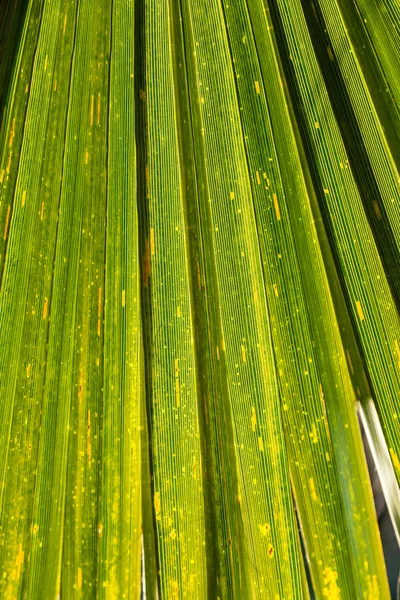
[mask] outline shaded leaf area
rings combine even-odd
[[[291,82],[295,108],[297,112],[312,176],[331,245],[338,267],[353,324],[367,367],[367,373],[372,386],[385,435],[398,477],[400,476],[398,422],[400,373],[399,350],[400,321],[396,305],[397,298],[393,297],[380,254],[374,238],[353,172],[360,166],[350,162],[323,79],[323,75],[313,50],[311,38],[300,2],[283,7],[277,2],[273,8],[287,74]],[[393,197],[394,216],[398,219],[398,197]],[[302,68],[306,58],[314,65],[308,72]],[[291,26],[295,19],[303,26]],[[308,93],[310,89],[314,90],[314,95]],[[397,175],[397,187],[398,191],[399,180]],[[393,228],[393,236],[397,235]]]
[[[291,0],[178,0],[7,0],[0,19],[0,276],[0,561],[1,598],[139,598],[145,580],[147,598],[289,599],[316,598],[384,600],[390,595],[377,519],[356,410],[356,399],[367,410],[373,398],[384,436],[369,439],[372,453],[393,466],[383,485],[391,515],[400,471],[399,401],[400,395],[399,244],[398,101],[395,52],[398,42],[398,9],[391,3]]]
[[[13,72],[13,68],[18,55],[17,51],[23,28],[26,16],[26,11],[28,4],[25,0],[5,0],[2,4],[2,13],[0,19],[0,128],[7,100],[7,93],[9,89],[10,80]]]

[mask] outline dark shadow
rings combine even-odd
[[[28,4],[28,0],[0,0],[0,130],[2,125],[7,96],[12,77],[13,70],[15,63],[24,23],[27,8]]]
[[[136,165],[137,189],[136,196],[138,216],[138,244],[140,267],[141,287],[141,314],[144,362],[142,373],[144,380],[145,388],[143,392],[142,406],[144,414],[142,424],[145,429],[142,433],[141,442],[141,460],[144,479],[143,483],[142,514],[142,524],[144,551],[144,557],[146,568],[146,596],[142,593],[141,597],[152,599],[157,597],[157,591],[160,587],[158,567],[158,549],[156,537],[156,521],[153,506],[154,493],[151,426],[152,420],[152,407],[148,400],[152,395],[153,384],[152,379],[152,350],[154,337],[151,298],[150,255],[149,243],[150,237],[149,204],[147,189],[147,160],[146,65],[145,4],[144,0],[135,0],[135,63],[134,67],[135,109]]]

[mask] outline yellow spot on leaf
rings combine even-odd
[[[317,500],[317,496],[315,487],[313,478],[310,478],[309,481],[310,490],[313,500]]]
[[[27,192],[25,189],[22,195],[22,198],[21,203],[23,207],[25,204]]]
[[[255,81],[255,85],[256,93],[259,94],[260,94],[260,89],[259,82],[257,81]]]
[[[46,71],[48,63],[48,55],[46,55],[45,60],[44,67],[44,71]]]
[[[45,319],[47,318],[48,310],[48,298],[46,297],[44,302],[43,315],[43,319]]]
[[[230,199],[233,200],[234,198],[234,193],[232,190],[230,193]]]
[[[279,296],[278,291],[277,285],[275,284],[273,284],[273,287],[276,298],[277,297]]]
[[[359,317],[362,322],[364,320],[364,316],[361,304],[359,301],[356,301],[356,306]]]
[[[264,537],[266,537],[270,528],[268,524],[266,523],[264,524],[259,524],[258,527],[261,533]]]
[[[122,290],[122,306],[125,307],[126,298],[125,291],[126,290]]]
[[[318,437],[316,428],[315,424],[312,424],[312,430],[310,434],[311,439],[314,444],[318,443]]]
[[[159,492],[155,492],[154,497],[154,506],[157,520],[161,520],[160,511],[160,496]]]
[[[258,442],[259,450],[262,452],[264,452],[263,440],[262,437],[258,437]]]
[[[22,549],[22,545],[20,542],[19,546],[19,550],[16,558],[16,562],[15,579],[19,580],[21,573],[21,569],[22,565],[24,562],[24,552]]]
[[[177,308],[177,317],[181,317],[181,309],[179,305]]]
[[[257,425],[256,414],[255,407],[252,407],[252,413],[251,422],[252,430],[255,431],[256,431],[256,423]]]
[[[10,151],[8,160],[6,168],[6,173],[8,174],[10,173],[11,163],[13,152],[14,151]]]
[[[101,105],[101,95],[99,91],[97,99],[97,124],[100,124]]]
[[[65,14],[63,26],[63,34],[65,34],[67,22],[67,14]]]
[[[280,221],[281,219],[280,209],[279,206],[277,196],[274,192],[273,196],[274,206],[277,220]]]
[[[151,255],[154,255],[155,251],[154,231],[154,228],[151,228],[150,231],[150,241]]]
[[[80,589],[82,588],[82,570],[79,566],[77,572],[77,588]]]
[[[241,350],[243,363],[246,363],[246,350],[244,345],[241,345]]]
[[[368,574],[366,578],[367,579],[368,593],[367,600],[375,600],[379,598],[380,598],[380,589],[377,578],[377,575],[372,575],[372,577]]]
[[[256,179],[259,186],[261,183],[261,181],[260,176],[258,171],[256,171]]]
[[[11,131],[10,130],[9,142],[8,147],[9,145],[10,149],[13,143],[13,140],[15,132],[15,117],[12,122]]]
[[[338,575],[336,571],[333,571],[330,567],[326,567],[323,571],[324,580],[323,581],[324,585],[323,592],[323,596],[331,600],[340,600],[340,589],[337,584]]]

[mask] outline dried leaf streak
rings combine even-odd
[[[98,298],[97,311],[98,315],[97,328],[97,333],[99,337],[101,333],[101,325],[102,305],[102,288],[98,288]]]
[[[16,120],[14,116],[14,119],[13,119],[10,133],[8,147],[11,148],[11,146],[12,146],[15,133],[15,122]]]
[[[279,222],[281,219],[281,217],[280,210],[276,193],[273,194],[273,199],[275,211],[276,217]]]
[[[46,297],[44,301],[43,314],[43,319],[45,319],[47,318],[48,310],[48,298]]]
[[[364,319],[364,315],[362,307],[360,301],[357,301],[356,304],[358,315],[360,320],[363,321]]]
[[[11,208],[9,205],[7,208],[6,220],[5,225],[3,238],[4,238],[5,241],[7,238],[9,225],[11,212]]]

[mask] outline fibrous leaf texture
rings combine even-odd
[[[389,586],[356,408],[360,406],[394,526],[397,531],[400,470],[400,270],[399,85],[400,9],[394,0],[319,0],[3,0],[0,9],[0,594],[3,599],[139,599],[282,600],[390,600]]]

